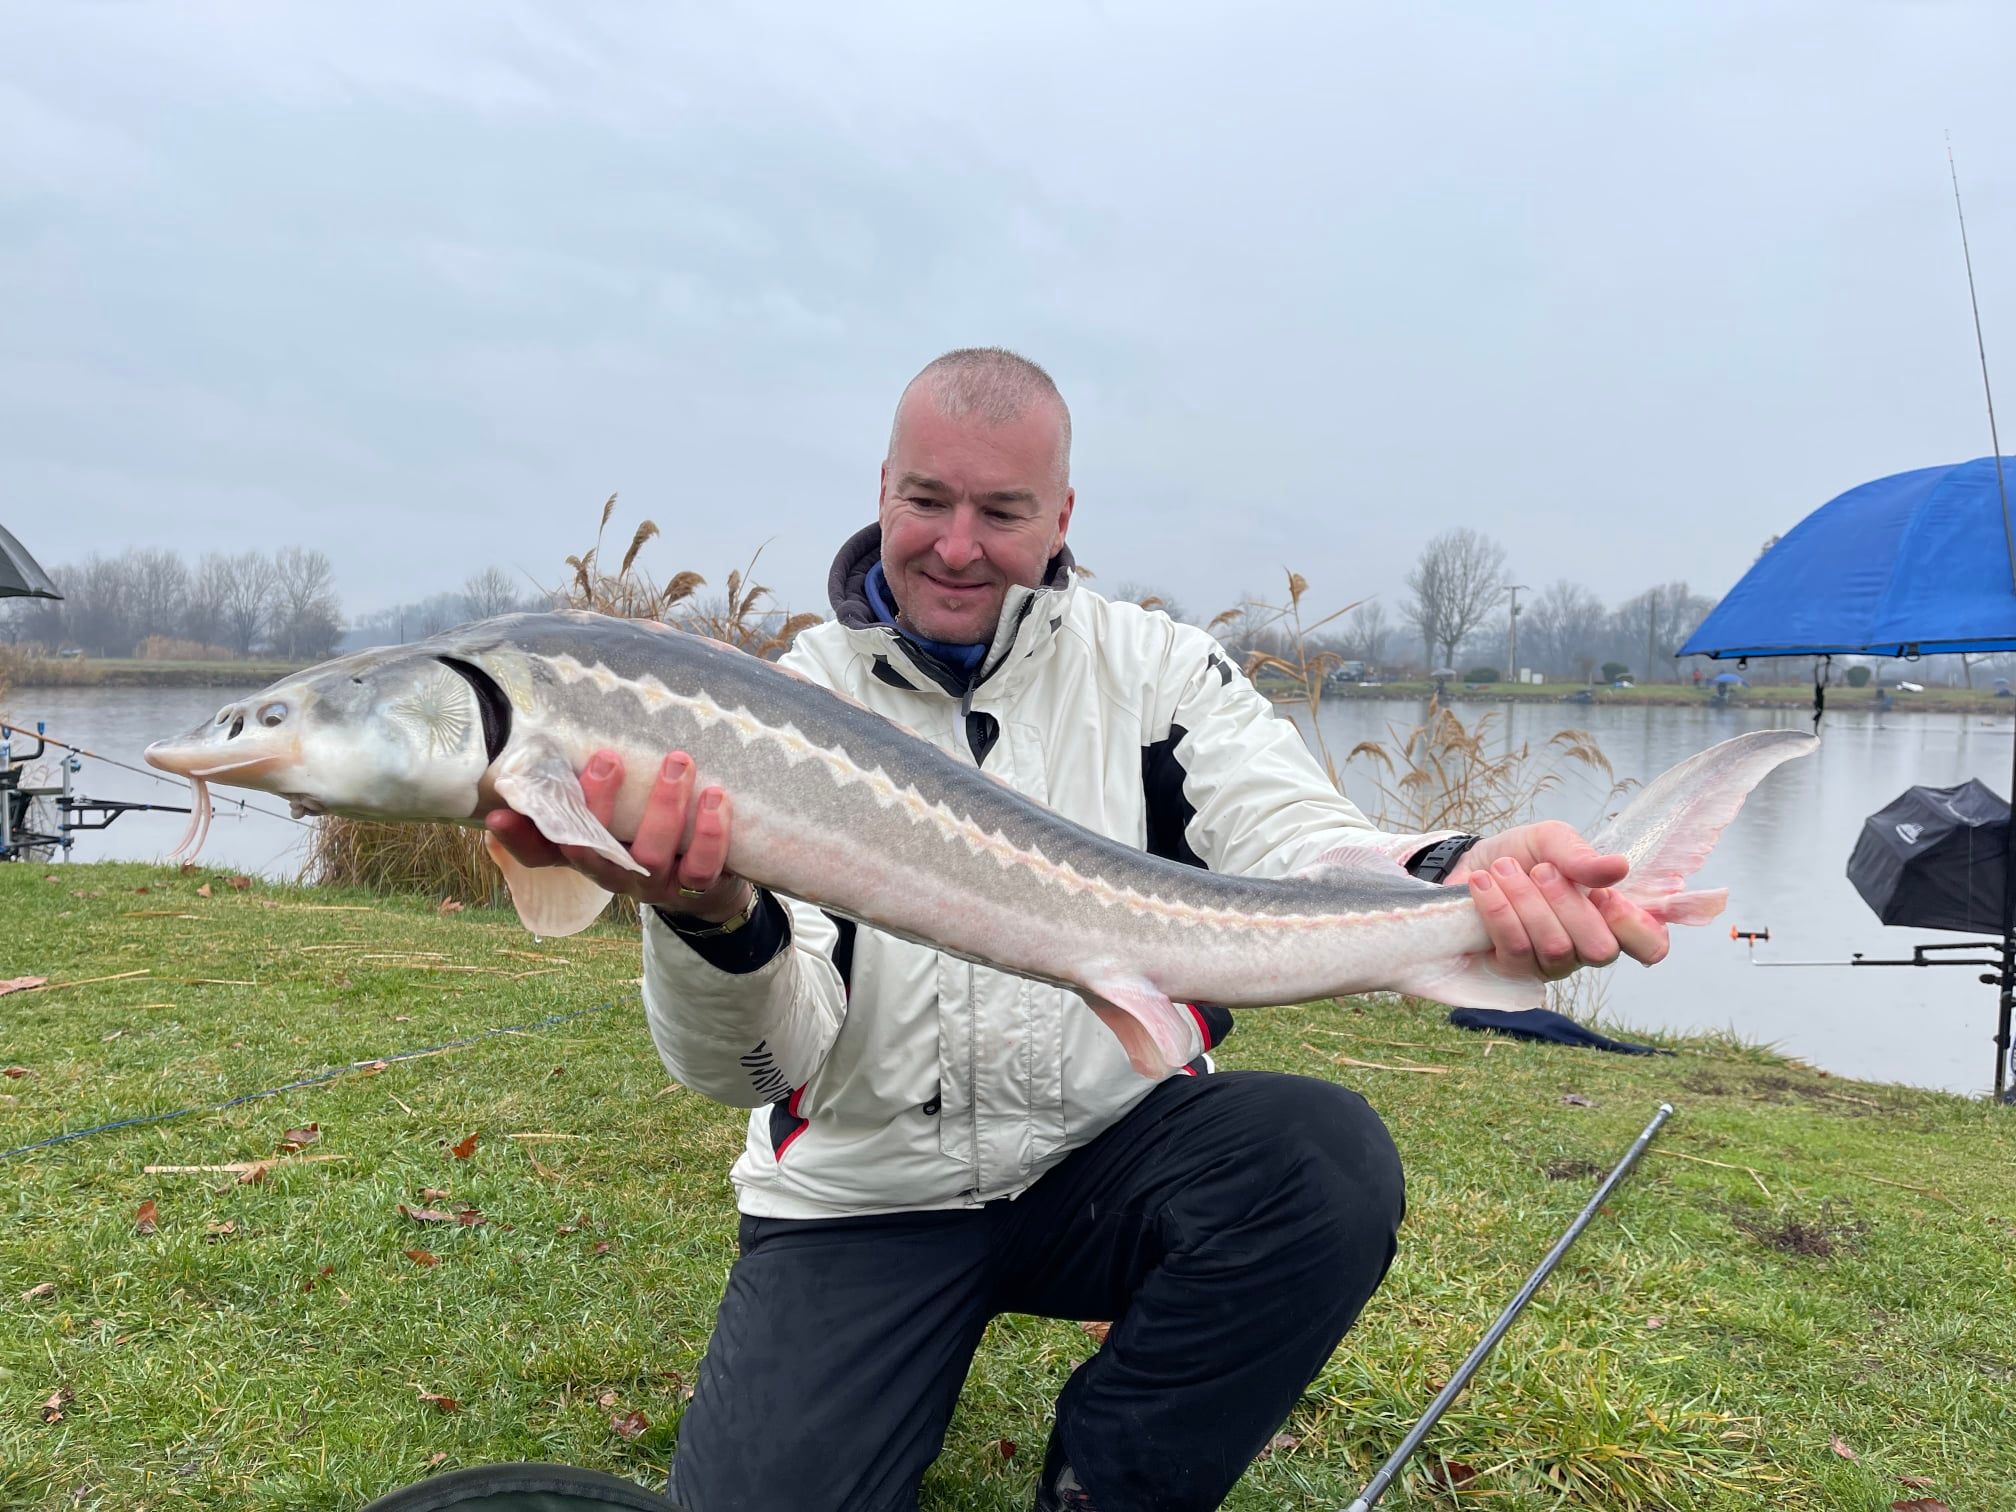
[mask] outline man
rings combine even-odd
[[[569,863],[645,904],[646,1012],[663,1060],[688,1087],[753,1111],[736,1179],[742,1243],[677,1449],[672,1492],[693,1512],[912,1508],[988,1319],[1003,1312],[1115,1321],[1105,1344],[1064,1387],[1037,1492],[1037,1507],[1171,1512],[1216,1507],[1325,1363],[1387,1270],[1403,1208],[1401,1166],[1384,1128],[1359,1095],[1326,1082],[1256,1071],[1213,1074],[1208,1055],[1157,1084],[1136,1075],[1114,1037],[1075,995],[968,963],[757,890],[727,870],[732,805],[677,752],[667,755],[632,850],[646,878],[546,842],[515,814],[492,815],[493,828],[527,864]],[[1532,825],[1491,838],[1381,835],[1325,780],[1299,739],[1202,631],[1094,594],[1072,579],[1069,413],[1047,374],[1022,358],[991,348],[941,356],[904,390],[882,470],[878,521],[844,544],[829,583],[836,619],[802,634],[784,664],[885,714],[1080,823],[1168,857],[1225,871],[1281,876],[1343,841],[1380,847],[1418,872],[1471,887],[1503,970],[1559,977],[1580,965],[1664,955],[1664,929],[1609,889],[1625,872],[1562,825]],[[612,752],[597,754],[581,776],[589,804],[606,820],[621,773]],[[1229,1029],[1229,1014],[1199,1005],[1207,1048]]]

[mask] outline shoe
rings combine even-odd
[[[1060,1441],[1053,1430],[1047,1451],[1045,1463],[1036,1493],[1034,1512],[1098,1512],[1097,1505],[1064,1457]]]

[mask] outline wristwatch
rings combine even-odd
[[[748,924],[756,915],[762,903],[763,891],[751,883],[748,900],[742,909],[730,918],[717,924],[689,915],[675,913],[654,905],[656,912],[665,924],[687,940],[716,938],[734,934]]]
[[[1458,860],[1471,848],[1480,842],[1481,837],[1473,834],[1460,834],[1443,840],[1418,853],[1408,864],[1406,869],[1419,880],[1441,883],[1453,870]]]

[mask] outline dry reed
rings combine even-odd
[[[776,605],[772,591],[753,579],[760,548],[746,567],[728,573],[723,597],[705,602],[694,597],[707,581],[699,573],[682,569],[660,584],[638,562],[644,547],[661,532],[650,519],[640,523],[614,572],[603,566],[604,536],[617,502],[613,494],[602,507],[595,540],[586,551],[565,558],[570,577],[550,594],[555,605],[621,617],[657,620],[687,632],[705,635],[767,659],[781,655],[801,631],[820,621],[818,614],[791,614]],[[304,871],[305,879],[491,906],[506,901],[501,876],[486,854],[482,830],[465,826],[392,824],[330,816],[318,822]],[[609,918],[635,920],[635,907],[620,898]]]

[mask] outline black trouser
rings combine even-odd
[[[679,1439],[671,1490],[689,1512],[897,1512],[914,1507],[921,1476],[936,1455],[985,1325],[1000,1312],[1115,1321],[1105,1345],[1071,1376],[1058,1401],[1053,1435],[1103,1512],[1171,1512],[1215,1508],[1290,1412],[1387,1272],[1404,1206],[1400,1160],[1382,1123],[1358,1094],[1331,1084],[1267,1072],[1168,1078],[1118,1124],[1061,1163],[1017,1199],[968,1210],[809,1221],[743,1218],[741,1247]]]

